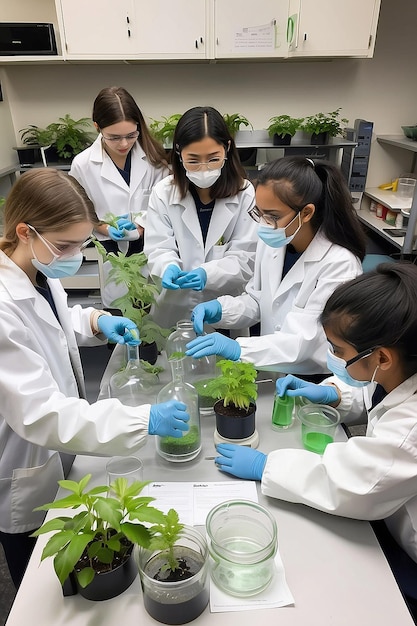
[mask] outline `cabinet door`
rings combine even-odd
[[[380,0],[290,0],[289,32],[289,56],[325,56],[372,57],[374,48],[377,22],[379,14]]]
[[[134,8],[132,0],[74,0],[60,0],[66,52],[67,58],[116,58],[130,56],[134,50],[135,32]]]
[[[136,37],[137,41],[136,48],[138,56],[142,58],[162,59],[203,58],[208,57],[208,51],[209,47],[207,42],[208,24],[208,4],[210,0],[152,0],[146,3],[142,0],[135,0],[136,20]]]
[[[253,2],[242,2],[242,0],[215,0],[215,43],[214,54],[215,58],[285,58],[287,54],[286,34],[288,11],[288,0],[257,0]]]

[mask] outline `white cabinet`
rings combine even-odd
[[[288,27],[289,56],[302,57],[336,57],[340,56],[353,57],[373,57],[377,24],[380,6],[380,0],[290,0],[290,7]]]
[[[207,14],[209,0],[153,0],[145,4],[142,0],[80,0],[56,0],[58,12],[60,7],[61,21],[65,44],[65,55],[69,60],[76,59],[182,59],[186,58],[197,59],[207,57],[207,33],[209,21]]]
[[[286,38],[289,0],[258,0],[254,2],[244,2],[240,0],[214,0],[214,55],[217,59],[240,58],[286,58],[288,49]]]

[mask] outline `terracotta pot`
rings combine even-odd
[[[219,400],[214,406],[214,410],[216,415],[216,428],[219,435],[226,439],[245,439],[251,436],[255,430],[255,421],[256,405],[252,402],[248,411],[234,407],[224,407],[223,401]]]

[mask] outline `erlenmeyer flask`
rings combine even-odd
[[[219,374],[216,364],[216,355],[196,359],[192,357],[184,357],[183,362],[184,379],[196,388],[199,398],[199,410],[202,415],[214,414],[213,407],[216,400],[209,396],[206,392],[207,383]],[[192,322],[188,320],[179,320],[176,325],[176,330],[168,337],[166,345],[166,351],[168,360],[173,353],[180,353],[185,354],[186,348],[186,344],[197,336],[193,328]]]
[[[124,404],[130,406],[135,406],[148,403],[153,404],[156,402],[156,398],[158,391],[159,380],[157,375],[146,372],[141,363],[139,357],[139,346],[134,346],[126,344],[127,358],[127,366],[122,370],[117,372],[110,378],[109,385],[110,396],[118,399]]]
[[[183,367],[185,359],[171,359],[169,363],[171,367],[172,381],[161,389],[157,397],[157,403],[166,402],[170,400],[176,400],[184,403],[187,407],[187,411],[190,417],[189,424],[189,432],[184,432],[182,437],[178,438],[167,436],[155,436],[157,453],[168,461],[177,462],[189,461],[197,456],[201,449],[200,417],[198,407],[198,395],[196,389],[189,383],[184,380],[184,374]]]

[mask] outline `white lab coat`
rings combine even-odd
[[[72,163],[70,173],[83,187],[94,205],[97,216],[102,221],[108,212],[117,215],[132,215],[136,223],[144,227],[146,223],[146,213],[151,192],[154,185],[168,174],[168,170],[164,168],[157,168],[150,164],[140,144],[136,142],[131,151],[131,173],[130,186],[125,182],[115,165],[102,146],[102,138],[101,133],[91,146],[76,156]],[[103,273],[101,277],[101,294],[103,306],[110,306],[115,299],[127,293],[124,285],[116,285],[107,281],[111,265],[106,261],[103,265]],[[119,249],[124,253],[128,251],[129,241],[121,240],[118,244]],[[96,234],[98,241],[109,240],[109,238],[97,232]]]
[[[156,185],[151,195],[147,216],[144,251],[148,257],[148,265],[151,275],[162,278],[164,271],[171,263],[186,271],[201,267],[207,272],[207,282],[204,291],[182,290],[162,290],[152,315],[155,321],[163,327],[172,327],[181,319],[189,319],[193,308],[199,303],[226,293],[236,295],[242,293],[245,285],[252,275],[257,237],[256,233],[257,227],[247,212],[254,204],[254,189],[250,181],[245,182],[245,188],[233,197],[222,199],[216,199],[207,235],[206,241],[204,245],[194,200],[189,191],[182,200],[177,189],[172,183],[171,175]],[[224,243],[217,245],[221,238]]]
[[[61,324],[57,320],[47,300],[38,293],[25,273],[0,250],[0,399],[0,531],[18,533],[32,530],[41,524],[44,516],[41,512],[33,513],[33,508],[52,500],[56,493],[57,481],[63,478],[62,463],[57,451],[107,456],[128,454],[142,446],[146,439],[150,406],[125,407],[116,399],[103,400],[91,405],[78,395],[84,395],[83,373],[77,345],[98,345],[103,343],[104,335],[94,337],[90,325],[91,308],[83,309],[78,305],[68,309],[66,294],[58,279],[48,280]]]
[[[359,275],[362,271],[359,259],[347,249],[332,243],[319,231],[303,254],[281,280],[285,254],[285,248],[274,249],[259,239],[256,255],[254,276],[247,286],[245,294],[237,298],[225,296],[219,298],[222,308],[222,319],[215,325],[221,328],[244,327],[261,321],[261,337],[237,338],[241,348],[241,361],[254,363],[257,368],[301,375],[328,373],[326,362],[327,344],[326,337],[318,319],[328,298],[338,285]]]
[[[369,520],[385,519],[388,529],[399,544],[417,563],[417,373],[397,387],[369,412],[366,437],[353,437],[347,441],[329,444],[322,456],[305,450],[283,449],[269,453],[262,480],[262,493],[283,500],[304,504],[329,513],[351,518]],[[354,390],[355,402],[360,413],[369,402],[369,394],[373,389]],[[362,407],[358,401],[359,395],[363,398]]]

